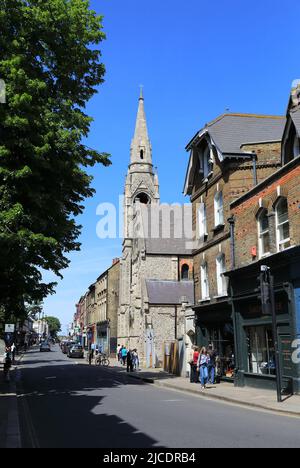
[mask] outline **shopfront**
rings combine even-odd
[[[97,341],[98,349],[102,352],[108,354],[110,353],[109,338],[109,322],[107,321],[103,321],[105,322],[101,322],[97,323]]]
[[[264,315],[258,290],[259,283],[258,278],[263,261],[227,273],[230,279],[230,285],[235,335],[236,362],[235,379],[235,385],[240,387],[247,386],[271,389],[276,389],[276,379],[277,371],[275,361],[275,349],[271,315]],[[263,263],[268,265],[274,278],[274,284],[277,338],[278,342],[282,392],[286,394],[300,393],[300,363],[294,362],[293,355],[295,340],[299,339],[299,299],[297,295],[297,285],[299,281],[299,250],[290,250],[264,259]]]
[[[235,357],[234,328],[232,318],[232,310],[227,300],[220,303],[211,304],[195,308],[197,346],[201,347],[203,346],[208,347],[208,345],[212,344],[217,354],[216,366],[217,374],[222,380],[234,381]]]
[[[234,300],[235,313],[238,356],[237,354],[235,384],[238,386],[247,386],[276,389],[276,379],[275,348],[271,316],[264,316],[262,312],[262,307],[259,299],[252,297],[245,300]],[[287,295],[283,290],[276,293],[276,312],[277,330],[279,347],[282,351],[280,354],[280,362],[282,378],[281,387],[286,393],[291,393],[293,369],[291,359],[291,345],[292,341],[291,320]]]

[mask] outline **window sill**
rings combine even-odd
[[[221,231],[224,230],[225,226],[225,224],[220,224],[216,226],[215,226],[213,230],[211,231],[215,234],[216,234]]]
[[[262,260],[266,258],[267,258],[272,255],[271,252],[266,253],[264,254],[259,256],[259,259]]]
[[[199,300],[198,299],[198,303],[202,304],[207,303],[211,301],[211,298],[210,297],[205,299]]]
[[[223,293],[225,294],[221,294],[219,295],[213,296],[213,299],[217,299],[215,300],[227,298],[229,297],[227,293]]]

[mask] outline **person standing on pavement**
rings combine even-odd
[[[196,345],[195,347],[194,345],[193,350],[194,348],[192,360],[190,363],[191,368],[190,377],[190,382],[192,383],[196,383],[199,381],[197,369],[197,366],[199,354],[199,349]]]
[[[4,380],[7,382],[11,381],[10,380],[10,371],[12,364],[12,358],[11,347],[6,347],[6,350],[5,350],[3,362],[4,368],[3,367],[4,373]]]
[[[90,348],[88,356],[89,360],[89,365],[93,364],[92,363],[92,361],[94,354],[94,350],[91,348]]]
[[[133,357],[133,368],[135,371],[139,369],[139,359],[137,351],[137,349],[134,349],[132,353]]]
[[[208,383],[213,384],[215,383],[215,376],[216,360],[216,356],[217,354],[212,344],[210,344],[208,348],[208,354],[209,358],[208,367]]]
[[[202,347],[202,348],[199,355],[197,363],[197,370],[200,374],[201,390],[203,390],[206,388],[206,384],[208,379],[208,369],[209,357],[207,351],[205,347]]]
[[[126,364],[126,359],[128,351],[127,350],[125,346],[124,345],[121,351],[122,361],[122,362],[125,367]]]
[[[117,350],[116,357],[117,361],[120,362],[120,354],[121,346],[119,343],[117,346]]]
[[[133,353],[130,349],[127,353],[126,357],[127,367],[127,372],[133,372]]]

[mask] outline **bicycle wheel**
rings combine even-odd
[[[103,366],[108,367],[110,363],[109,359],[107,358],[103,358],[101,363],[102,363]]]

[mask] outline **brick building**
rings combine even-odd
[[[232,318],[232,309],[228,299],[227,281],[224,273],[232,268],[231,226],[228,221],[231,216],[230,204],[235,200],[272,174],[281,166],[281,141],[285,123],[285,117],[242,114],[224,114],[208,124],[195,135],[185,149],[191,153],[185,183],[185,194],[190,196],[193,207],[193,221],[194,239],[193,246],[195,297],[195,303],[193,308],[195,312],[197,343],[201,345],[213,344],[219,353],[221,361],[221,373],[224,378],[233,378],[235,346],[234,337],[234,326]]]
[[[112,266],[102,273],[93,284],[90,285],[87,292],[81,297],[76,307],[76,312],[74,316],[74,323],[76,330],[75,334],[79,342],[85,347],[89,347],[93,344],[97,345],[105,353],[115,356],[117,347],[117,318],[119,298],[119,268],[120,264],[119,259],[114,259]]]
[[[234,249],[235,269],[229,273],[233,315],[235,328],[236,364],[235,384],[239,386],[248,385],[275,388],[276,365],[275,360],[274,340],[271,317],[263,313],[260,299],[257,294],[258,280],[262,264],[268,266],[274,278],[277,321],[277,331],[280,354],[280,364],[282,377],[281,388],[289,392],[300,393],[300,363],[292,358],[300,336],[300,167],[300,84],[293,89],[288,108],[286,125],[283,136],[281,149],[282,167],[230,205],[230,209],[234,219]]]

